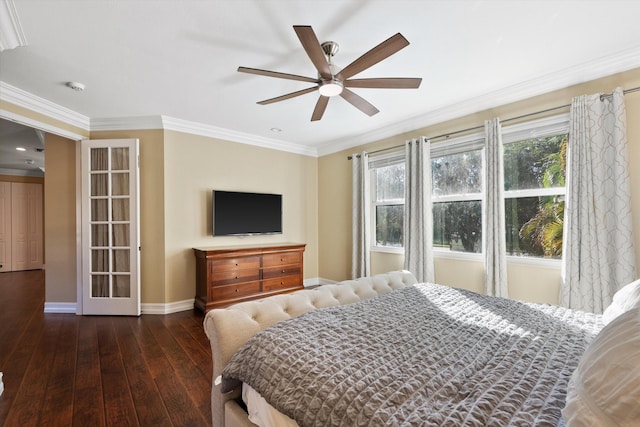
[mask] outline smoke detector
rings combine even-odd
[[[74,90],[79,92],[84,91],[85,87],[85,86],[83,83],[70,81],[66,83],[66,86]]]

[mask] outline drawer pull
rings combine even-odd
[[[235,290],[235,293],[239,292],[238,291],[237,287]]]
[[[281,272],[284,273],[287,271],[283,269]]]

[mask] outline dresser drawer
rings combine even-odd
[[[294,275],[295,277],[300,275],[300,265],[288,265],[281,267],[275,267],[263,268],[263,279],[278,278],[278,277]]]
[[[301,281],[299,276],[283,276],[285,277],[277,278],[273,279],[263,280],[262,291],[267,292],[286,289],[292,288],[301,287]]]
[[[230,299],[253,295],[260,292],[260,281],[255,281],[253,282],[241,283],[237,284],[213,286],[211,290],[213,301]]]
[[[243,269],[256,269],[256,270],[260,268],[260,256],[252,256],[250,257],[241,257],[212,260],[209,261],[209,274],[213,273],[223,271]]]
[[[215,271],[210,277],[210,284],[215,285],[220,285],[258,280],[260,279],[260,269],[237,269],[235,270]]]
[[[268,254],[263,256],[263,267],[272,267],[285,265],[290,264],[297,264],[301,263],[302,259],[302,252],[285,252],[278,254]]]

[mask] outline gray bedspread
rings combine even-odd
[[[223,389],[231,387],[233,382],[242,381],[252,386],[276,408],[304,426],[557,426],[560,420],[568,381],[587,345],[602,327],[600,316],[547,305],[529,304],[501,298],[490,297],[439,285],[418,284],[354,304],[318,310],[278,323],[256,335],[237,352],[223,372]]]

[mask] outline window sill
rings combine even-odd
[[[553,259],[533,257],[513,256],[507,256],[507,264],[536,266],[557,269],[561,269],[562,263],[561,259]],[[465,260],[480,262],[484,262],[484,258],[482,253],[457,252],[440,249],[434,249],[434,258]],[[370,248],[371,252],[395,254],[404,255],[404,248],[400,247],[385,247],[375,246]]]
[[[387,253],[396,254],[404,254],[404,248],[402,247],[390,247],[376,246],[372,246],[370,249],[371,252]]]

